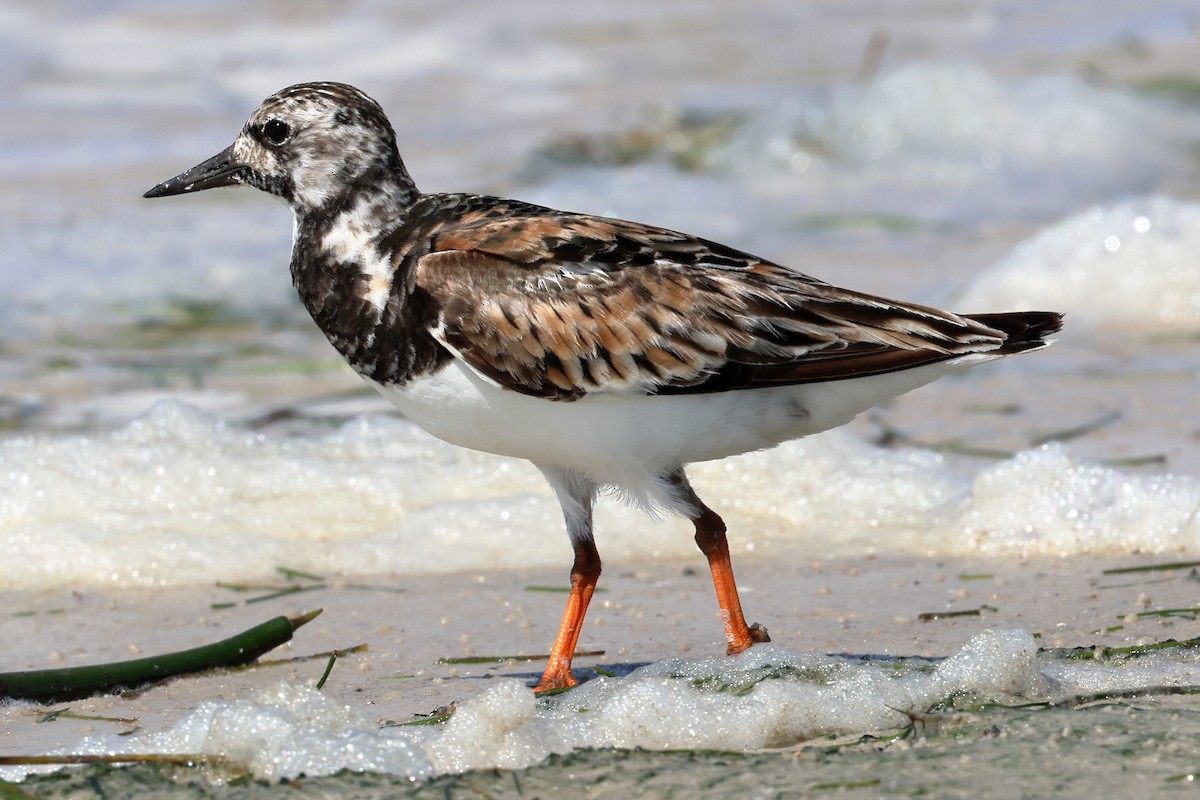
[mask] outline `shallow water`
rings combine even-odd
[[[261,97],[298,79],[341,79],[363,85],[391,112],[409,166],[424,189],[488,191],[696,231],[859,289],[972,310],[1047,307],[1068,311],[1068,326],[1054,349],[954,378],[877,410],[843,431],[695,470],[697,487],[729,519],[737,559],[789,560],[852,553],[1011,558],[1141,553],[1191,559],[1200,547],[1200,467],[1195,350],[1200,323],[1197,17],[1193,2],[888,4],[790,3],[606,4],[568,11],[546,2],[456,4],[454,10],[362,0],[337,5],[186,3],[172,6],[10,3],[1,11],[0,234],[5,252],[0,284],[0,588],[28,592],[259,579],[281,564],[333,574],[567,567],[558,509],[531,467],[442,446],[394,417],[340,363],[298,307],[287,279],[288,213],[249,191],[149,203],[141,191],[223,148]],[[746,797],[747,765],[769,793],[1000,794],[1015,774],[1027,796],[1086,794],[1122,773],[1166,793],[1190,784],[1194,706],[1183,697],[1034,712],[987,708],[917,741],[744,755],[582,751],[513,773],[470,773],[414,788],[419,794],[545,792],[585,776],[613,786]],[[686,528],[606,501],[598,523],[601,550],[612,565],[693,554]],[[156,791],[155,770],[80,774],[39,791]],[[395,793],[394,777],[308,778],[301,791]],[[1187,659],[1167,658],[1156,674],[1120,673],[1108,690],[1182,681]],[[650,744],[655,747],[761,748],[782,742],[734,737]],[[511,709],[473,730],[484,749],[524,712]],[[842,709],[845,732],[877,727]],[[206,792],[270,792],[255,782]],[[627,748],[640,742],[608,739],[579,745]],[[335,736],[314,757],[339,751]],[[755,716],[735,702],[727,714]]]

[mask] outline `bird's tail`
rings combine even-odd
[[[1006,334],[1005,342],[994,353],[1007,355],[1045,347],[1053,341],[1045,338],[1061,330],[1064,316],[1058,312],[1029,311],[1025,312],[1008,312],[973,314],[961,315]]]

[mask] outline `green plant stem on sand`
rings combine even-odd
[[[134,660],[78,667],[5,673],[0,673],[0,698],[30,700],[47,703],[76,699],[122,687],[130,688],[176,675],[244,664],[290,640],[295,630],[313,619],[321,612],[317,610],[295,618],[277,617],[227,639],[187,650]]]
[[[1200,561],[1186,561],[1182,562],[1175,562],[1159,563],[1141,566],[1105,569],[1101,572],[1105,575],[1128,574],[1147,572],[1169,571],[1183,569],[1189,569],[1200,568]]]
[[[549,654],[527,655],[516,654],[513,655],[454,657],[444,657],[436,659],[436,663],[450,665],[503,663],[511,661],[516,662],[542,661],[550,658]],[[574,652],[573,657],[596,657],[605,655],[605,650],[598,650],[584,651],[578,650]]]

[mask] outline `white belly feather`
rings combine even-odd
[[[921,386],[951,371],[992,359],[986,354],[975,354],[944,362],[870,377],[769,388],[704,394],[647,396],[597,393],[572,402],[554,401],[503,389],[458,360],[439,372],[413,380],[403,387],[379,387],[386,397],[415,424],[444,441],[473,449],[527,459],[540,466],[565,469],[589,477],[598,484],[616,486],[641,498],[654,491],[655,476],[678,466],[772,447],[782,442],[845,424],[867,408]]]

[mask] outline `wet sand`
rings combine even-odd
[[[565,585],[564,570],[423,576],[376,575],[330,578],[327,588],[220,610],[211,606],[255,596],[209,586],[111,591],[87,589],[1,594],[0,602],[8,612],[6,670],[72,666],[144,656],[216,641],[279,614],[292,616],[321,607],[324,613],[263,659],[291,658],[367,644],[368,650],[338,659],[322,692],[380,722],[407,722],[476,696],[495,677],[517,678],[533,685],[544,663],[539,661],[475,665],[440,664],[438,659],[546,653],[564,595],[528,588]],[[804,652],[943,657],[989,626],[1018,627],[1034,632],[1041,647],[1126,646],[1194,636],[1195,625],[1176,617],[1136,616],[1140,612],[1195,606],[1195,577],[1189,569],[1105,575],[1103,570],[1164,561],[1142,557],[1011,560],[974,560],[879,557],[815,561],[743,558],[735,564],[748,616],[768,626],[774,642]],[[623,674],[637,665],[677,656],[700,656],[720,652],[724,644],[708,577],[699,556],[689,562],[665,561],[645,565],[611,564],[604,575],[580,642],[580,650],[602,650],[604,655],[576,659],[576,674],[582,681],[596,675],[592,668]],[[49,706],[15,701],[0,707],[0,755],[64,752],[87,733],[127,731],[131,724],[59,717],[49,724],[38,721],[46,712],[67,707],[77,715],[134,719],[142,731],[164,730],[203,700],[246,698],[281,681],[314,685],[328,663],[324,657],[274,666],[174,678],[130,696],[103,696]],[[923,620],[921,616],[974,610],[980,614]]]

